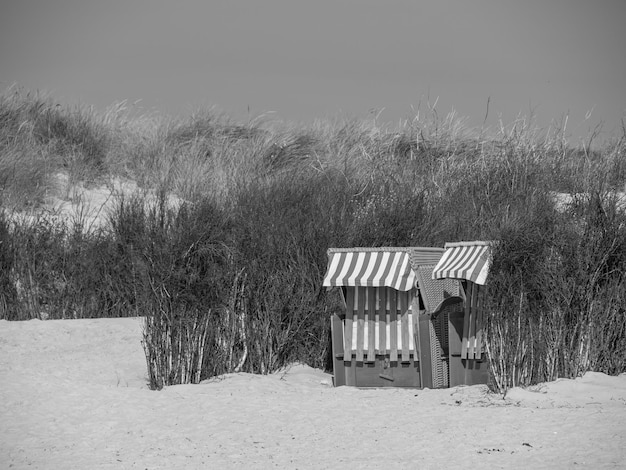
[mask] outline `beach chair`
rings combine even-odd
[[[339,287],[342,294],[346,310],[331,315],[331,327],[334,381],[334,386],[443,388],[464,383],[486,383],[486,369],[482,344],[480,290],[464,280],[464,289],[459,278],[447,275],[447,271],[435,276],[435,269],[440,263],[445,249],[433,248],[383,248],[328,249],[329,263],[323,283],[328,288]]]
[[[345,310],[334,314],[331,319],[331,327],[334,364],[335,385],[350,385],[362,387],[421,387],[421,377],[419,365],[420,351],[417,326],[421,305],[415,270],[416,263],[435,264],[445,251],[441,248],[421,247],[396,248],[384,247],[379,248],[332,248],[328,250],[329,262],[323,285],[329,288],[340,287],[344,300]]]

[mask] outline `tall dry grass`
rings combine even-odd
[[[542,131],[527,117],[493,129],[468,129],[454,112],[443,117],[431,106],[396,126],[352,119],[325,120],[298,127],[261,116],[241,125],[214,110],[199,110],[183,120],[138,113],[134,106],[120,102],[101,114],[89,108],[57,106],[52,98],[12,88],[0,97],[0,200],[5,210],[0,218],[0,317],[11,319],[146,315],[144,343],[152,388],[180,382],[196,382],[216,374],[238,370],[267,374],[296,359],[321,368],[329,363],[328,317],[342,307],[338,296],[321,288],[328,247],[373,246],[440,246],[449,241],[484,239],[496,241],[487,307],[487,339],[494,382],[500,390],[594,370],[615,373],[626,371],[626,324],[624,306],[626,252],[624,202],[615,198],[626,184],[626,133],[598,147],[596,131],[579,145],[569,144],[564,124]],[[104,181],[115,176],[130,178],[161,195],[156,204],[140,197],[119,199],[106,227],[92,232],[40,212],[54,174],[66,173],[70,180]],[[172,193],[187,201],[179,207],[167,206],[165,196]],[[14,216],[25,209],[39,215],[29,218]],[[571,202],[564,205],[556,193],[566,194]]]

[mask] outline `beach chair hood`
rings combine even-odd
[[[488,275],[491,262],[491,251],[490,247],[492,242],[478,241],[467,242],[445,243],[445,252],[434,268],[432,274],[432,279],[444,279],[449,278],[470,281],[479,285],[485,285],[487,280]]]
[[[324,287],[388,287],[401,291],[409,291],[417,286],[417,274],[414,267],[420,264],[435,264],[441,257],[444,251],[440,248],[351,248],[347,249],[333,248],[328,250],[329,263],[323,282]]]

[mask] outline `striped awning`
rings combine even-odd
[[[450,278],[468,280],[480,285],[485,285],[490,267],[490,242],[471,242],[446,243],[444,254],[433,270],[432,279],[439,279]]]
[[[411,267],[409,255],[406,250],[387,250],[383,248],[377,250],[355,249],[348,250],[334,249],[328,250],[329,262],[327,272],[323,281],[324,287],[344,286],[379,287],[385,286],[401,291],[408,291],[416,286],[417,278]]]

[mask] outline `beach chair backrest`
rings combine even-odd
[[[401,291],[386,287],[350,287],[345,290],[346,312],[343,324],[343,349],[342,353],[344,361],[374,362],[377,355],[388,355],[390,361],[409,362],[411,358],[416,356],[416,347],[414,334],[416,330],[417,315],[413,314],[413,304],[417,290]]]

